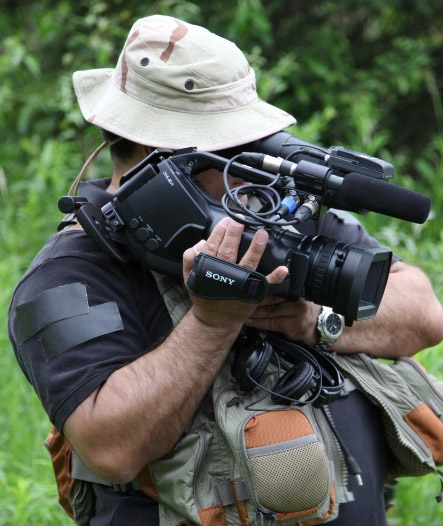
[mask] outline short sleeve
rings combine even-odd
[[[141,269],[139,264],[133,263],[123,265],[92,249],[90,253],[78,246],[78,255],[73,254],[73,247],[66,253],[51,249],[50,256],[41,261],[26,275],[17,288],[10,308],[9,333],[17,358],[24,373],[35,389],[51,421],[61,430],[64,422],[71,412],[115,371],[136,359],[154,347],[169,332],[171,325],[170,319],[151,274]]]

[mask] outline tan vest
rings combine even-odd
[[[263,392],[252,393],[241,399],[232,387],[229,358],[215,380],[209,397],[205,398],[189,425],[187,431],[169,454],[147,466],[129,486],[141,490],[159,502],[160,526],[196,525],[209,526],[242,526],[270,524],[308,526],[322,523],[337,516],[340,503],[352,500],[353,496],[347,490],[347,469],[339,446],[322,412],[310,406],[299,408],[275,405],[269,397],[262,400]],[[394,457],[389,477],[422,475],[436,471],[436,465],[443,465],[443,383],[433,381],[415,360],[402,358],[390,364],[359,354],[341,356],[329,353],[330,357],[348,378],[383,411],[386,435]],[[86,526],[95,509],[91,482],[112,485],[91,473],[69,444],[54,428],[47,441],[53,462],[62,506],[79,525]],[[173,278],[153,273],[174,325],[180,321],[191,305],[185,286]],[[270,387],[275,383],[277,372],[271,363],[265,375],[264,384]],[[250,411],[244,408],[258,399],[260,410]],[[128,486],[113,486],[117,490],[128,490]]]

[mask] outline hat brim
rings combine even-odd
[[[237,110],[199,113],[172,110],[153,106],[129,96],[114,84],[114,69],[96,69],[74,72],[73,81],[75,90],[83,116],[89,122],[126,139],[145,145],[175,149],[194,146],[203,151],[214,151],[241,145],[270,135],[296,123],[295,117],[259,99],[247,106]]]

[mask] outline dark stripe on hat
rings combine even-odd
[[[161,61],[167,62],[171,55],[176,42],[184,38],[188,31],[188,28],[182,23],[178,20],[175,20],[177,24],[177,28],[172,32],[168,46],[163,52],[160,57]]]
[[[49,361],[62,353],[94,338],[118,331],[123,330],[123,324],[118,307],[116,302],[109,302],[89,308],[89,313],[58,321],[46,327],[41,333],[40,339],[42,344],[46,360]]]
[[[129,45],[137,38],[139,34],[140,33],[137,29],[128,39],[125,45],[122,55],[122,73],[121,86],[121,90],[126,93],[126,83],[128,71],[128,67],[126,61],[126,50]]]
[[[78,282],[62,286],[52,288],[44,291],[34,298],[17,306],[15,310],[13,322],[17,336],[18,342],[21,344],[25,342],[47,326],[55,322],[68,318],[89,313],[89,307],[86,287],[85,283]]]

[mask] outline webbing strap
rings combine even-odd
[[[234,504],[235,501],[231,486],[229,479],[225,481],[218,481],[216,487],[217,494],[219,498],[220,503],[224,506],[228,506]]]
[[[138,480],[136,479],[127,484],[114,484],[99,477],[88,468],[76,451],[72,451],[71,456],[71,475],[73,479],[104,485],[112,488],[116,491],[125,492],[132,489],[141,491],[141,486]]]
[[[249,494],[246,486],[243,481],[233,481],[234,486],[236,495],[234,495],[232,487],[232,482],[228,480],[223,481],[218,481],[216,487],[217,494],[219,498],[220,503],[224,506],[228,506],[234,504],[236,500],[240,501],[244,501],[250,499]]]
[[[250,498],[246,485],[244,481],[234,481],[235,489],[237,497],[237,500],[242,501],[247,500]]]

